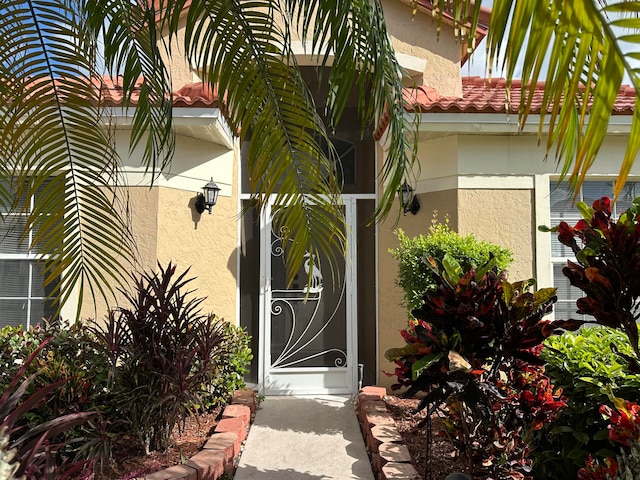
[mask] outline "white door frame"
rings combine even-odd
[[[343,195],[342,200],[345,209],[347,246],[345,273],[346,290],[345,294],[346,308],[346,319],[347,365],[343,367],[301,367],[271,368],[271,314],[271,215],[274,197],[270,198],[260,217],[260,285],[259,324],[259,353],[258,370],[259,390],[266,395],[343,394],[352,394],[357,392],[358,376],[357,339],[357,286],[356,253],[357,237],[356,198],[348,195]]]

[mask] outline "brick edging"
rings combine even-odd
[[[216,480],[220,478],[227,472],[233,472],[239,456],[242,443],[245,439],[256,409],[255,391],[249,389],[235,391],[231,403],[227,405],[222,414],[222,418],[217,424],[213,434],[200,451],[183,464],[176,465],[160,471],[144,476],[144,480]]]
[[[372,467],[376,480],[418,480],[422,478],[415,469],[411,462],[411,458],[407,448],[403,443],[402,436],[398,430],[394,419],[387,409],[384,399],[387,394],[386,388],[382,387],[369,386],[361,389],[358,395],[357,404],[357,414],[366,448],[371,457]]]

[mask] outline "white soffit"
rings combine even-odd
[[[221,112],[219,108],[197,108],[175,107],[173,110],[173,117],[174,125],[177,135],[181,135],[198,139],[206,142],[218,144],[224,146],[229,149],[233,149],[233,136],[230,128]],[[132,125],[134,108],[129,109],[121,108],[114,108],[108,113],[114,121],[117,128],[128,128]]]
[[[420,123],[419,128],[421,135],[430,138],[436,138],[454,134],[501,134],[506,135],[529,134],[537,134],[539,129],[540,114],[528,115],[527,122],[523,129],[519,131],[518,114],[494,113],[420,113]],[[630,134],[632,115],[612,115],[608,124],[607,133],[613,135],[623,135]],[[544,120],[544,126],[549,127],[548,114]]]

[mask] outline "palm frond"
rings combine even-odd
[[[488,37],[489,62],[494,66],[503,58],[504,72],[509,86],[515,76],[517,62],[521,62],[522,93],[519,107],[520,125],[524,125],[530,112],[533,89],[529,90],[528,85],[545,80],[545,90],[540,113],[539,136],[548,133],[547,154],[555,149],[555,160],[561,167],[562,177],[568,176],[573,189],[577,191],[595,160],[606,135],[606,129],[626,71],[637,92],[640,87],[639,70],[631,61],[640,57],[640,20],[636,16],[639,9],[637,2],[623,1],[609,4],[596,0],[577,0],[572,2],[528,0],[513,2],[509,0],[496,0],[493,5]],[[632,132],[613,193],[616,197],[620,193],[640,147],[636,133],[640,131],[640,116],[636,109],[632,122]],[[631,51],[622,51],[623,41]],[[547,120],[550,127],[544,127]]]
[[[4,1],[0,15],[0,63],[3,67],[0,85],[0,156],[0,175],[6,187],[0,190],[0,203],[4,207],[3,219],[10,219],[10,212],[27,213],[25,231],[34,230],[30,248],[43,254],[41,261],[47,283],[58,282],[52,287],[61,304],[68,299],[75,284],[107,297],[110,282],[124,281],[126,259],[131,257],[132,248],[127,228],[115,203],[112,185],[116,183],[112,175],[117,171],[118,160],[108,131],[97,126],[103,123],[102,111],[98,106],[98,91],[93,85],[96,48],[92,40],[85,35],[86,19],[83,14],[83,1],[20,1]],[[33,209],[23,199],[35,197]]]
[[[206,82],[224,92],[230,123],[233,129],[240,130],[241,141],[248,140],[247,167],[253,198],[260,204],[272,194],[276,195],[275,205],[287,207],[276,209],[276,223],[286,225],[285,232],[295,238],[295,242],[284,241],[288,272],[290,281],[304,261],[306,253],[331,252],[331,243],[338,235],[340,244],[344,245],[344,216],[339,205],[340,186],[336,182],[331,161],[323,152],[318,138],[327,138],[324,126],[316,111],[316,107],[296,65],[286,28],[281,28],[275,20],[284,16],[276,2],[265,0],[251,2],[235,0],[212,2],[194,0],[189,7],[186,23],[185,50],[190,61],[200,69]],[[328,225],[333,237],[324,234]]]
[[[339,0],[286,0],[287,16],[302,39],[308,39],[307,46],[311,54],[318,58],[321,65],[332,65],[328,78],[329,94],[327,101],[327,112],[332,126],[338,123],[353,89],[357,90],[358,106],[363,134],[368,126],[374,126],[388,113],[390,121],[386,137],[388,144],[379,179],[383,191],[375,212],[376,219],[384,218],[389,214],[404,178],[415,175],[418,136],[417,131],[418,116],[405,115],[402,80],[404,75],[394,53],[384,20],[384,14],[380,1],[356,0],[347,2]]]
[[[172,127],[172,89],[170,77],[162,58],[162,51],[168,52],[168,46],[162,39],[160,28],[162,24],[156,22],[156,10],[153,2],[132,2],[125,0],[86,0],[85,7],[87,14],[87,26],[94,42],[103,41],[103,51],[105,67],[111,76],[117,76],[119,84],[122,88],[124,109],[134,105],[130,148],[130,152],[140,145],[144,143],[143,163],[154,177],[169,165],[175,149],[175,132]]]

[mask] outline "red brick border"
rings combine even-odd
[[[234,392],[232,403],[225,408],[222,414],[222,419],[217,425],[214,433],[206,443],[201,451],[189,459],[186,463],[168,468],[145,476],[143,480],[216,480],[223,476],[225,472],[232,472],[236,465],[240,452],[241,444],[246,438],[256,407],[255,392],[249,389]]]
[[[372,469],[377,480],[421,480],[420,476],[411,463],[411,459],[406,446],[402,444],[402,438],[396,427],[395,421],[387,410],[384,398],[387,393],[384,387],[371,387],[363,387],[358,394],[357,407],[357,414],[367,450],[371,457]]]

